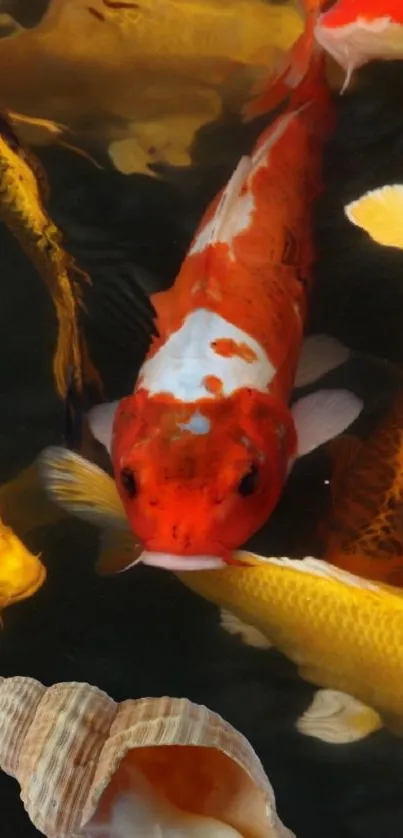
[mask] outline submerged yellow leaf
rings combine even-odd
[[[117,4],[109,0],[51,0],[47,13],[36,27],[0,41],[0,107],[58,124],[63,123],[83,137],[111,147],[111,157],[123,171],[145,171],[150,163],[159,162],[187,165],[190,160],[191,146],[200,127],[216,119],[226,111],[238,112],[255,85],[274,71],[279,59],[291,46],[302,31],[302,20],[292,1],[279,5],[257,0],[129,0]],[[129,140],[132,146],[115,144]]]
[[[366,193],[358,199],[345,206],[345,214],[351,222],[365,231],[376,242],[382,245],[399,248],[403,248],[403,183],[384,186]]]

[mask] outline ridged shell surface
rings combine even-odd
[[[291,838],[291,834],[279,821],[275,808],[274,794],[259,759],[246,739],[219,716],[206,708],[183,699],[166,697],[124,701],[118,704],[98,688],[82,683],[61,683],[47,688],[31,678],[14,677],[0,680],[0,767],[18,780],[24,805],[34,825],[48,838],[79,838],[99,807],[102,796],[111,784],[115,785],[122,761],[133,758],[145,773],[182,807],[223,819],[229,811],[228,822],[250,838]],[[193,766],[202,765],[201,757],[205,758],[205,774],[210,767],[216,778],[202,800],[203,778],[192,777]],[[256,819],[256,828],[250,826],[250,805],[256,805],[262,817]],[[194,748],[201,748],[198,761],[192,756]],[[174,799],[179,787],[183,800]],[[175,781],[175,766],[181,774]],[[217,790],[221,783],[223,787],[221,798]],[[186,791],[184,777],[189,786]]]

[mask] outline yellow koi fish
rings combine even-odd
[[[231,613],[265,637],[299,667],[300,675],[310,682],[328,690],[347,693],[366,706],[351,710],[356,726],[365,734],[381,726],[382,722],[395,731],[403,731],[403,600],[401,591],[358,577],[318,559],[263,558],[240,550],[234,556],[245,566],[228,566],[222,569],[176,572],[176,576],[190,589]],[[61,448],[52,447],[43,452],[38,462],[41,478],[50,496],[67,511],[104,528],[98,570],[104,574],[126,569],[140,561],[141,547],[133,538],[113,479],[98,467],[76,454]]]
[[[30,553],[10,527],[6,526],[0,518],[0,611],[6,607],[17,602],[30,597],[42,586],[46,577],[46,569],[38,557]]]
[[[77,393],[83,393],[84,380],[94,383],[101,392],[101,384],[97,372],[90,361],[87,348],[79,327],[79,311],[83,283],[90,281],[88,276],[77,267],[74,260],[63,248],[61,232],[51,220],[46,209],[49,192],[46,176],[38,160],[20,144],[9,122],[3,115],[0,119],[0,217],[15,237],[44,280],[50,292],[55,306],[58,324],[58,335],[53,364],[54,377],[58,394],[65,399],[72,384]]]
[[[265,558],[240,551],[238,558],[251,567],[175,574],[192,590],[233,613],[243,622],[256,628],[278,649],[297,665],[301,677],[318,686],[347,693],[379,713],[385,725],[397,732],[403,732],[403,600],[400,591],[360,578],[320,560],[310,557],[300,560],[278,557]],[[380,726],[379,719],[369,710],[373,730]]]

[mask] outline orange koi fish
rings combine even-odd
[[[143,549],[141,560],[146,563],[174,569],[217,567],[232,561],[232,552],[255,532],[272,513],[294,460],[345,429],[359,414],[362,404],[351,392],[326,390],[305,397],[289,408],[304,331],[314,258],[310,207],[321,188],[321,152],[333,124],[333,110],[324,77],[322,56],[316,56],[309,72],[286,110],[263,132],[250,156],[242,159],[229,182],[207,210],[172,289],[152,296],[158,330],[131,394],[118,403],[96,407],[88,416],[93,433],[111,453],[115,479],[130,525]],[[62,454],[55,483],[63,482],[63,469],[69,471],[72,462]],[[91,517],[99,523],[97,490],[92,482]],[[74,502],[74,511],[85,516],[84,488]],[[97,478],[89,463],[88,482]],[[68,506],[69,494],[63,490],[63,503]],[[44,482],[54,490],[53,476]],[[72,487],[78,464],[69,483]]]
[[[332,7],[320,15],[316,23],[314,33],[316,41],[338,62],[347,73],[344,89],[348,84],[354,70],[373,59],[400,59],[403,55],[403,5],[401,0],[338,0]]]
[[[361,577],[403,587],[403,391],[399,391],[389,412],[374,433],[365,442],[349,436],[335,440],[330,444],[331,454],[335,464],[331,485],[333,505],[329,520],[326,524],[327,548],[323,558],[328,562]]]

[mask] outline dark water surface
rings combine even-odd
[[[47,583],[32,599],[6,610],[0,641],[0,675],[30,675],[49,685],[59,681],[86,681],[103,689],[117,700],[153,695],[185,696],[218,712],[247,736],[259,754],[275,790],[280,816],[299,838],[396,838],[403,832],[403,743],[383,730],[355,745],[336,747],[303,736],[294,729],[295,721],[310,703],[315,689],[298,678],[294,667],[278,654],[248,648],[219,629],[218,610],[187,591],[171,574],[149,568],[134,569],[121,577],[101,579],[93,572],[98,536],[92,528],[69,518],[23,535],[30,549],[41,552],[48,571]],[[383,359],[403,363],[403,253],[378,248],[343,218],[342,204],[365,189],[403,176],[403,111],[399,110],[403,88],[403,69],[398,64],[374,67],[361,74],[361,89],[338,102],[339,122],[326,156],[326,191],[317,209],[318,265],[311,328],[333,334],[361,353],[378,355],[378,363],[359,354],[325,383],[349,386],[365,398],[366,408],[356,430],[369,428],[387,407],[398,379]],[[97,169],[69,152],[53,149],[40,153],[52,184],[52,212],[81,261],[101,283],[107,253],[109,273],[147,271],[156,287],[166,287],[173,279],[206,200],[222,185],[231,167],[174,176],[171,184]],[[0,483],[15,477],[46,445],[61,442],[62,408],[55,395],[50,367],[55,335],[54,312],[45,287],[9,233],[0,226],[0,389]],[[297,464],[273,519],[252,542],[258,550],[283,555],[302,555],[314,548],[315,526],[327,502],[329,463],[321,451]],[[94,343],[112,398],[126,394],[142,354],[108,342],[100,310],[92,318]],[[37,833],[22,809],[17,783],[4,775],[0,776],[0,838],[34,838]],[[239,135],[240,148],[247,141]]]

